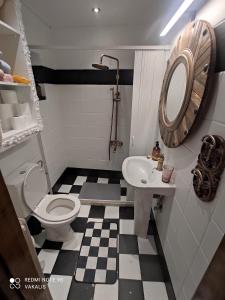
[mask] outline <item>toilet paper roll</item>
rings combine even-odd
[[[11,121],[12,129],[18,130],[21,129],[25,128],[27,126],[26,123],[26,118],[24,116],[20,116],[18,117],[11,117]]]
[[[26,127],[30,126],[32,122],[32,116],[30,115],[25,115],[24,118],[25,116],[25,121]]]
[[[1,127],[3,132],[6,132],[12,129],[11,121],[11,117],[9,118],[1,119]]]
[[[8,103],[10,104],[14,103],[18,103],[17,96],[16,92],[13,90],[1,90],[1,96],[4,103]]]
[[[12,104],[0,104],[0,119],[6,119],[14,116],[15,114],[14,108]]]
[[[29,103],[24,103],[22,104],[16,104],[16,115],[19,116],[23,115],[30,116],[31,114],[31,112]]]

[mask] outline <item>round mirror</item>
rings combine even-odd
[[[169,121],[170,122],[174,121],[177,117],[178,116],[184,100],[185,100],[186,89],[187,83],[187,77],[186,68],[184,64],[180,63],[176,68],[172,74],[168,89],[166,105],[166,115]]]
[[[215,67],[216,42],[214,30],[207,21],[198,20],[188,24],[178,38],[176,43],[167,62],[167,66],[163,82],[160,99],[159,108],[159,125],[161,138],[167,147],[174,148],[182,144],[191,133],[195,122],[199,121],[205,107],[206,101],[209,95],[210,87],[213,81],[213,75]]]

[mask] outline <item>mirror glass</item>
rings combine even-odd
[[[170,81],[167,95],[166,108],[166,114],[169,121],[174,121],[178,115],[182,106],[185,96],[186,89],[187,83],[187,77],[185,65],[181,62],[176,68],[173,73]]]

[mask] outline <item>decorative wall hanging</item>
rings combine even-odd
[[[187,25],[182,33],[179,37],[175,46],[167,63],[167,69],[164,78],[161,94],[159,108],[159,126],[162,139],[166,146],[173,148],[177,147],[182,144],[189,134],[192,127],[200,111],[200,107],[205,101],[210,88],[215,67],[215,62],[216,44],[214,30],[208,22],[200,20],[191,23]]]
[[[193,171],[192,169],[192,174],[194,175],[193,180],[193,185],[196,195],[203,201],[208,202],[213,200],[216,194],[221,175],[225,167],[225,141],[222,137],[215,135],[207,135],[202,138],[202,144],[201,151],[198,157],[197,165]]]

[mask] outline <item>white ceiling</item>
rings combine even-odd
[[[57,28],[62,28],[79,26],[132,26],[157,24],[161,26],[166,23],[182,2],[184,0],[62,0],[22,0],[22,2],[46,24],[50,27]],[[98,15],[95,15],[92,11],[92,7],[100,7],[102,12]]]

